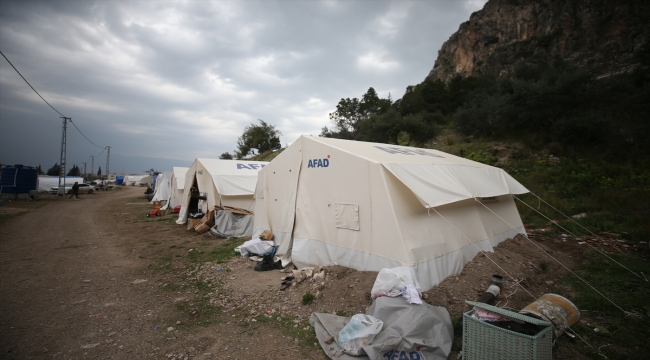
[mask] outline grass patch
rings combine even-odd
[[[27,213],[30,211],[37,209],[46,205],[46,202],[38,201],[16,200],[10,200],[4,199],[4,206],[0,207],[0,224],[1,224],[9,220]]]
[[[193,249],[188,252],[188,260],[192,263],[214,262],[221,263],[226,260],[241,255],[233,250],[245,241],[237,238],[231,238],[216,246],[210,252]]]
[[[315,349],[320,349],[314,329],[307,321],[303,322],[295,322],[295,318],[290,316],[288,317],[283,317],[279,314],[265,315],[267,314],[262,314],[255,317],[256,321],[262,324],[269,324],[281,329],[285,335],[290,336],[295,339],[298,339],[302,354],[308,357],[311,351]]]
[[[562,284],[570,286],[577,291],[577,295],[570,298],[582,312],[583,321],[588,321],[590,325],[578,324],[573,329],[596,349],[602,346],[601,352],[610,359],[624,359],[639,358],[640,354],[650,354],[650,345],[647,340],[650,336],[650,306],[648,302],[650,295],[650,283],[639,278],[594,251],[585,252],[585,261],[577,265],[574,271],[624,310],[641,315],[641,319],[626,316],[623,312],[578,279],[572,276],[568,276],[562,280]],[[650,270],[646,257],[636,254],[610,256],[635,272],[648,274]],[[595,358],[600,357],[580,341],[575,344],[579,351]],[[597,333],[592,330],[597,326],[604,326],[610,333]]]
[[[315,298],[315,295],[311,294],[311,292],[308,292],[302,296],[302,304],[305,305],[312,303]]]

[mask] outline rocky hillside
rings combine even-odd
[[[490,0],[482,10],[474,13],[443,45],[433,68],[427,78],[447,81],[455,76],[502,75],[510,73],[520,65],[528,64],[551,63],[561,60],[587,69],[599,75],[639,63],[642,56],[647,56],[650,33],[650,1],[646,0]]]

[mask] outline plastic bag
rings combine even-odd
[[[355,356],[360,355],[359,352],[363,346],[369,345],[373,341],[375,337],[381,330],[383,326],[383,322],[373,316],[361,314],[357,314],[352,317],[350,321],[340,332],[338,338],[338,344],[342,347],[343,351]]]
[[[389,269],[385,268],[381,269],[378,275],[371,291],[371,296],[373,300],[382,296],[389,296],[393,297],[402,295],[402,292],[407,285],[412,285],[416,290],[420,291],[420,286],[411,267],[402,266]]]

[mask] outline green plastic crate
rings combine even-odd
[[[463,314],[463,333],[462,360],[487,360],[491,359],[498,360],[552,360],[552,324],[548,322],[482,303],[466,301],[468,304],[512,318],[544,327],[542,331],[533,336],[522,334],[495,326],[487,322],[481,321],[473,317],[474,309]]]

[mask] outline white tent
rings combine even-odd
[[[124,178],[123,184],[126,186],[138,186],[140,181],[145,177],[149,175],[125,175]]]
[[[151,202],[158,201],[164,202],[163,205],[162,210],[166,210],[169,205],[169,201],[171,196],[170,181],[171,176],[172,178],[172,172],[166,171],[157,175],[154,193]]]
[[[258,171],[268,164],[268,162],[232,160],[197,158],[186,173],[181,211],[177,223],[182,225],[187,221],[188,210],[192,210],[191,201],[191,188],[196,187],[198,192],[207,199],[198,203],[199,208],[204,212],[216,205],[222,207],[230,207],[250,211],[254,211],[254,194],[257,181]]]
[[[52,187],[59,187],[59,176],[47,176],[41,175],[38,179],[38,192],[49,192]],[[69,184],[74,184],[75,182],[82,183],[84,182],[82,177],[78,177],[66,176],[64,182],[64,183]]]
[[[427,290],[451,275],[456,274],[481,250],[488,251],[505,239],[525,231],[511,194],[527,193],[527,189],[500,169],[434,150],[306,136],[302,136],[260,172],[256,191],[255,226],[254,237],[267,228],[274,233],[279,255],[285,264],[290,260],[298,267],[337,264],[361,270],[373,271],[400,266],[412,266],[423,289]],[[514,230],[490,211],[492,210],[513,226]],[[477,199],[491,210],[486,209]]]
[[[182,205],[182,198],[184,190],[185,176],[189,168],[185,167],[172,167],[172,174],[170,180],[170,190],[171,194],[170,203],[170,207],[173,208],[179,205]]]

